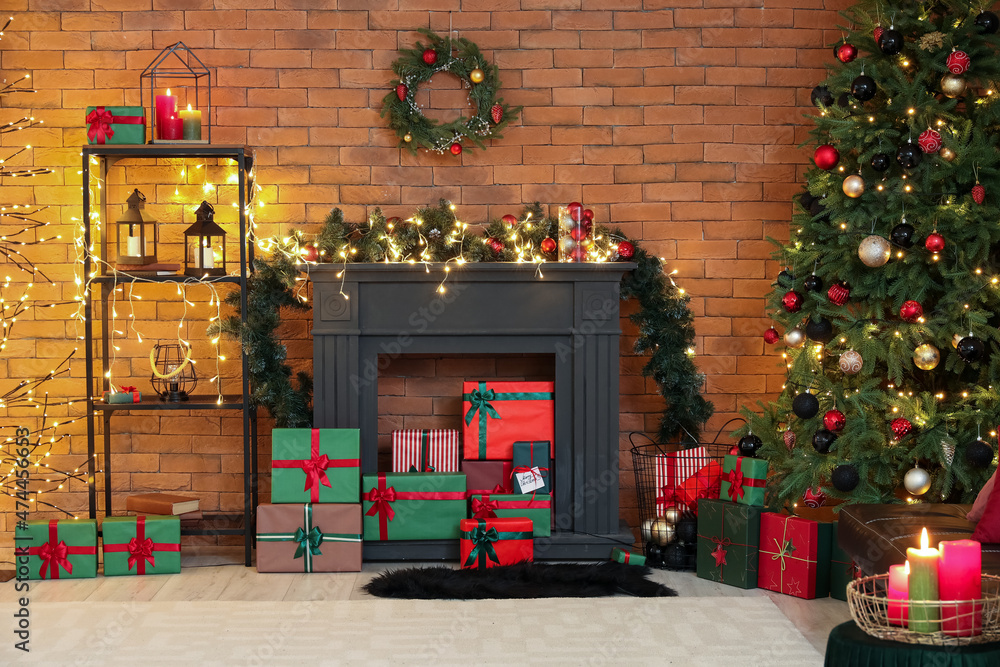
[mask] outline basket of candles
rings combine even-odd
[[[921,535],[921,548],[908,548],[906,564],[891,566],[889,573],[866,577],[852,581],[848,586],[847,597],[853,619],[864,632],[877,638],[909,643],[937,645],[965,645],[1000,641],[1000,577],[981,574],[981,544],[972,540],[941,541],[938,548],[929,548],[926,528]]]

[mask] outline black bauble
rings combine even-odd
[[[972,336],[968,336],[961,339],[956,346],[957,351],[960,357],[966,362],[973,363],[980,361],[985,355],[986,350],[985,345],[982,340]]]
[[[794,276],[789,270],[783,270],[779,272],[777,278],[777,282],[779,286],[786,288],[791,288],[794,281]]]
[[[794,398],[792,404],[792,411],[798,417],[804,419],[809,419],[815,416],[819,410],[819,403],[817,398],[813,395],[809,393],[801,393]]]
[[[667,545],[662,551],[662,559],[663,567],[675,570],[685,569],[687,560],[685,551],[682,545],[675,543]]]
[[[818,198],[810,204],[809,211],[812,216],[817,219],[818,222],[829,221],[830,219],[830,212],[825,209],[822,198]]]
[[[696,542],[698,532],[697,519],[684,519],[677,523],[675,528],[677,540],[683,543],[688,544]]]
[[[907,223],[899,223],[891,230],[890,235],[891,241],[898,246],[905,248],[911,248],[914,244],[915,228],[911,225]]]
[[[809,211],[812,205],[817,199],[817,198],[808,191],[803,191],[799,197],[799,202],[804,210]]]
[[[814,319],[810,319],[805,328],[805,332],[808,338],[814,341],[825,344],[831,341],[834,335],[832,323],[828,320],[822,317],[818,320]]]
[[[853,464],[843,464],[836,467],[831,474],[831,482],[835,489],[843,493],[849,492],[855,489],[860,481],[858,470]]]
[[[897,30],[891,28],[883,31],[878,41],[878,45],[884,54],[889,55],[896,55],[902,50],[904,42],[903,35]]]
[[[826,86],[818,85],[811,91],[810,100],[814,106],[823,106],[828,107],[832,105],[834,100],[833,95]]]
[[[817,431],[812,438],[812,443],[814,448],[818,453],[825,454],[829,452],[833,444],[837,438],[836,434],[829,430],[824,428]]]
[[[909,142],[899,147],[896,157],[898,164],[905,169],[913,169],[920,164],[922,157],[922,152],[920,148],[911,142]]]
[[[985,11],[976,16],[975,20],[975,24],[981,33],[990,34],[995,34],[1000,26],[1000,19],[998,19],[997,15],[990,11]]]
[[[872,169],[879,172],[883,172],[887,170],[891,163],[891,159],[889,155],[884,153],[877,153],[872,157],[871,164]]]
[[[877,88],[875,81],[872,77],[865,75],[860,75],[853,80],[850,90],[852,96],[862,102],[870,100],[876,96]]]
[[[987,443],[981,440],[977,440],[966,446],[966,459],[970,465],[980,468],[985,468],[991,464],[994,456],[993,448]]]
[[[806,290],[814,292],[821,292],[824,286],[822,279],[814,274],[806,277],[804,281],[804,286]]]
[[[662,548],[654,542],[647,542],[644,551],[647,561],[647,565],[651,567],[662,567]]]
[[[755,457],[758,450],[762,447],[763,443],[759,437],[751,433],[750,433],[739,440],[737,445],[741,456],[750,457]]]

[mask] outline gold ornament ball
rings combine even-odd
[[[931,478],[928,472],[917,466],[905,473],[904,480],[904,486],[911,495],[919,496],[924,494],[931,488]]]
[[[666,521],[671,524],[676,524],[681,518],[681,513],[679,509],[675,507],[671,507],[666,509],[663,516]]]
[[[787,331],[784,337],[784,341],[789,347],[798,348],[802,346],[805,341],[805,335],[802,329],[796,327]]]
[[[925,371],[934,369],[940,363],[940,352],[935,346],[929,343],[924,343],[915,348],[913,356],[913,361],[918,368]]]
[[[951,342],[953,347],[953,348],[957,348],[958,344],[965,336],[960,333],[956,333],[953,337]]]
[[[852,198],[860,197],[865,192],[865,183],[862,177],[858,175],[851,175],[844,179],[842,188],[845,195]]]
[[[411,134],[407,133],[408,134],[405,134],[403,138],[404,142],[408,143],[412,142],[413,138]]]
[[[967,85],[965,79],[960,76],[948,73],[944,75],[941,80],[941,89],[943,94],[950,98],[958,97],[964,93]]]
[[[643,543],[649,542],[652,540],[651,533],[651,527],[654,522],[654,519],[647,519],[642,523],[641,530],[641,535]]]
[[[651,541],[661,546],[665,546],[673,541],[675,537],[675,527],[667,521],[665,517],[659,517],[653,521],[650,527]]]
[[[863,358],[859,352],[852,350],[848,350],[841,354],[839,360],[839,366],[844,373],[851,375],[857,374],[863,368]]]
[[[939,151],[939,156],[946,161],[950,162],[954,160],[957,154],[951,149],[947,147],[942,147]]]
[[[473,69],[470,73],[470,78],[473,83],[480,83],[484,80],[485,76],[483,70],[476,68],[478,69]]]
[[[866,266],[874,268],[884,266],[890,258],[891,250],[888,240],[878,235],[870,235],[863,240],[859,246],[858,253],[859,257]]]

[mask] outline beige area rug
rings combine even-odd
[[[506,665],[565,664],[798,666],[820,665],[823,659],[767,597],[729,598],[599,598],[597,599],[445,601],[364,600],[264,602],[42,602],[31,605],[31,655],[13,649],[8,631],[0,648],[0,664],[91,665],[338,665]]]

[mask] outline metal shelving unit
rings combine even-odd
[[[95,277],[87,283],[85,295],[85,341],[86,345],[89,506],[89,517],[96,518],[98,503],[96,479],[97,437],[103,436],[104,478],[104,508],[106,516],[113,516],[111,449],[112,417],[119,412],[178,410],[241,410],[243,417],[243,448],[244,506],[242,514],[208,513],[198,528],[183,530],[185,534],[208,535],[240,535],[244,537],[245,565],[251,566],[254,531],[254,514],[257,503],[257,427],[255,410],[250,401],[248,357],[241,353],[242,395],[224,395],[220,405],[217,395],[192,395],[186,402],[172,403],[148,396],[134,404],[108,404],[99,399],[110,387],[104,375],[110,355],[108,305],[109,296],[123,279],[108,272],[106,264],[101,263]],[[237,162],[239,225],[239,275],[213,278],[213,282],[238,284],[241,295],[241,311],[245,318],[247,310],[247,281],[254,257],[254,245],[248,241],[246,207],[248,192],[247,174],[252,170],[253,156],[249,147],[232,145],[184,145],[157,144],[153,145],[89,145],[82,148],[84,246],[88,249],[92,247],[91,211],[96,207],[105,230],[100,236],[98,257],[107,262],[109,229],[114,228],[107,215],[106,187],[100,188],[99,201],[92,203],[90,194],[91,159],[96,157],[96,166],[102,183],[106,184],[109,170],[122,160],[130,158],[208,158],[231,159]],[[180,283],[192,281],[188,276],[178,275],[142,277],[145,282]],[[100,332],[95,339],[94,320],[94,299],[100,299]],[[96,267],[88,251],[84,258],[84,275],[89,276]],[[99,418],[103,427],[100,435],[97,428]]]

